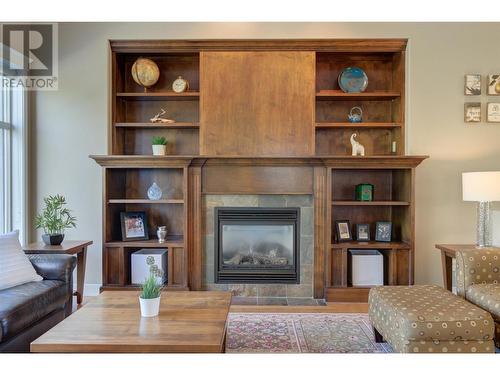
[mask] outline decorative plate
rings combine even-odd
[[[365,91],[368,84],[368,78],[365,72],[361,68],[355,67],[346,67],[340,74],[338,78],[338,82],[340,87],[342,91],[349,93],[357,93]]]

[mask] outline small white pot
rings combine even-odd
[[[163,156],[166,155],[166,145],[152,145],[153,155]]]
[[[142,317],[153,317],[158,315],[159,313],[160,301],[161,296],[153,299],[144,299],[140,297],[139,298],[140,304],[140,308]]]

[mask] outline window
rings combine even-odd
[[[8,203],[9,198],[10,178],[11,174],[10,167],[10,151],[12,127],[9,114],[11,93],[6,89],[4,87],[0,92],[0,154],[1,158],[0,169],[0,174],[2,177],[2,182],[0,185],[0,211],[2,214],[0,217],[0,231],[5,232],[9,230],[10,226],[9,220],[10,214],[8,211],[9,204]]]
[[[0,88],[0,174],[1,178],[0,185],[0,233],[20,229],[20,238],[23,243],[26,239],[26,211],[27,149],[27,128],[26,124],[27,96],[26,92],[20,89],[14,89]]]

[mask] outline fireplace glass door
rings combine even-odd
[[[253,267],[284,267],[288,266],[293,267],[294,260],[293,255],[294,230],[293,225],[242,225],[228,224],[222,226],[222,234],[223,264],[228,267],[232,266]]]
[[[298,282],[298,260],[299,216],[297,208],[276,209],[266,208],[215,208],[217,227],[215,249],[217,262],[216,277],[217,282],[258,282],[265,283],[272,282],[294,283]]]

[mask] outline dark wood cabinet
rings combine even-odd
[[[354,288],[350,282],[348,249],[379,249],[384,257],[384,280],[387,285],[413,284],[415,241],[415,169],[425,157],[405,155],[405,61],[406,39],[333,39],[329,40],[196,40],[184,41],[152,40],[110,41],[111,83],[110,90],[109,155],[93,157],[104,169],[103,220],[103,289],[137,288],[130,284],[130,255],[139,248],[168,248],[169,274],[167,288],[200,290],[202,286],[203,222],[205,213],[202,207],[204,194],[311,194],[314,202],[314,296],[332,301],[366,301],[369,288]],[[392,221],[393,237],[390,243],[335,242],[333,224],[336,220],[350,220],[351,224],[370,223],[373,233],[375,221]],[[121,242],[120,211],[145,211],[150,222],[150,241]],[[138,57],[145,57],[157,62],[161,79],[147,91],[131,78],[131,66]],[[356,65],[366,71],[369,81],[366,91],[361,93],[345,93],[339,88],[338,77],[343,68]],[[354,200],[354,186],[359,183],[372,183],[375,187],[374,202],[359,202]],[[166,157],[151,156],[152,136],[164,136],[169,140]],[[352,157],[349,138],[354,133],[358,133],[358,141],[365,146],[366,157]],[[160,201],[148,201],[146,190],[154,182],[159,184],[164,193]],[[174,94],[170,85],[180,75],[189,82],[189,91]],[[354,105],[363,109],[363,123],[349,123],[347,116]],[[174,124],[153,124],[149,120],[163,108]],[[157,225],[166,225],[169,235],[165,244],[157,244],[155,231]]]

